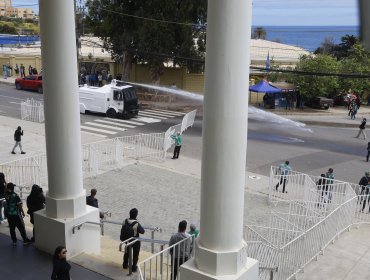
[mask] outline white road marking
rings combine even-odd
[[[162,117],[155,114],[142,112],[139,112],[138,116],[139,114],[139,116],[150,117],[154,117],[158,119],[169,119],[166,117]]]
[[[137,119],[137,120],[147,123],[154,123],[161,122],[161,120],[152,118],[144,117],[139,117],[135,119]]]
[[[90,130],[103,133],[108,134],[116,134],[117,132],[110,131],[96,128],[84,126],[84,125],[79,126],[83,129]]]
[[[183,116],[182,112],[181,114],[180,114],[176,112],[166,112],[158,111],[154,109],[147,109],[142,112],[145,112],[156,113],[160,115],[169,116],[173,116],[171,117],[178,116]]]
[[[184,115],[187,113],[181,112],[172,111],[160,109],[151,109],[151,110],[160,112],[169,113],[176,113],[178,115]]]
[[[125,123],[137,125],[146,125],[143,123],[137,122],[129,120],[116,119],[108,118],[103,118],[107,120],[112,120],[116,122]],[[136,121],[136,118],[135,119]]]
[[[99,137],[105,138],[108,136],[104,135],[95,133],[85,131],[81,131],[81,133],[83,133]]]
[[[117,127],[106,125],[101,124],[92,122],[85,122],[84,125],[89,125],[96,126],[108,129],[116,130],[121,131],[126,131],[127,129]]]
[[[113,125],[122,127],[131,128],[135,128],[136,126],[120,123],[104,120],[102,120],[98,119],[93,121],[98,122],[100,122],[101,123]]]

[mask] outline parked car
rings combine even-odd
[[[334,100],[329,98],[323,97],[314,97],[305,102],[305,105],[312,108],[317,108],[322,109],[320,108],[326,109],[330,109],[328,108],[333,107],[334,101]]]
[[[361,100],[359,96],[354,94],[346,93],[342,93],[338,95],[334,98],[334,106],[348,106],[351,101],[352,103],[353,99],[359,107],[361,103]]]
[[[16,77],[15,84],[16,89],[20,90],[25,89],[30,90],[34,90],[40,93],[44,92],[43,91],[42,82],[42,75],[30,75],[23,78],[17,78]]]

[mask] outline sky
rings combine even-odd
[[[252,25],[257,26],[336,26],[355,26],[359,25],[357,0],[252,0],[253,4],[252,19]],[[32,8],[38,13],[38,0],[13,0],[13,5],[18,7],[25,6]],[[196,0],[186,0],[189,1],[198,1]]]

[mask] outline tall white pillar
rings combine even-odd
[[[207,39],[205,78],[205,87],[203,129],[203,152],[202,156],[200,237],[196,242],[195,258],[186,263],[181,269],[181,279],[258,279],[258,262],[246,257],[246,245],[243,239],[243,224],[247,131],[249,70],[250,62],[251,10],[251,0],[213,0],[208,2]]]
[[[40,27],[42,48],[44,105],[45,111],[45,130],[48,171],[48,183],[49,189],[46,195],[46,210],[39,213],[35,219],[36,245],[42,249],[52,252],[57,245],[64,245],[68,247],[69,256],[85,251],[84,247],[93,252],[98,251],[96,244],[91,245],[91,241],[97,242],[100,248],[99,226],[86,225],[74,235],[71,229],[75,224],[86,221],[99,222],[98,209],[86,208],[86,198],[82,180],[81,146],[77,64],[75,30],[74,0],[39,0]],[[81,240],[86,232],[92,236],[85,240]],[[98,235],[90,234],[97,231]]]

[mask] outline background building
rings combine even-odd
[[[0,0],[0,16],[6,16],[6,12],[7,8],[11,8],[12,6],[12,0]]]
[[[12,17],[20,18],[25,19],[33,19],[35,16],[33,9],[29,8],[23,8],[8,7],[5,11],[5,16]]]

